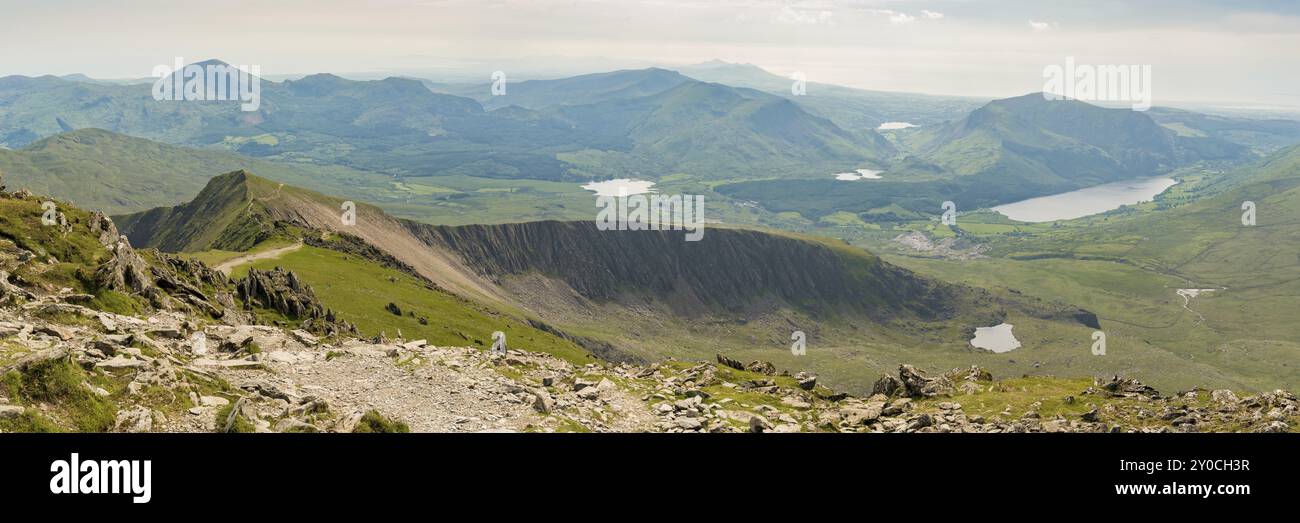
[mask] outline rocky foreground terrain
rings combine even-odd
[[[980,368],[959,369],[932,377],[909,366],[876,382],[871,397],[849,397],[817,385],[815,375],[781,373],[765,362],[743,364],[720,355],[717,362],[668,361],[647,366],[589,364],[580,366],[546,355],[512,349],[498,355],[476,348],[430,346],[421,341],[373,340],[339,337],[326,341],[306,331],[255,325],[198,324],[180,313],[159,313],[143,319],[95,310],[51,295],[0,311],[0,345],[7,396],[0,395],[0,426],[8,430],[347,432],[361,430],[473,432],[488,431],[593,432],[1010,432],[1221,431],[1287,432],[1295,429],[1300,405],[1294,395],[1281,391],[1241,397],[1228,390],[1196,391],[1166,397],[1134,380],[1114,378],[1077,382],[1040,378],[996,381]]]
[[[1196,390],[1165,396],[1133,379],[1026,377],[998,380],[977,366],[931,375],[907,365],[875,382],[866,398],[829,391],[810,373],[782,371],[763,361],[745,363],[720,355],[708,362],[666,361],[645,365],[602,362],[578,363],[518,347],[499,353],[471,347],[437,347],[420,340],[359,336],[356,328],[319,303],[311,289],[288,271],[252,271],[237,281],[196,261],[152,251],[136,251],[105,216],[64,207],[50,224],[39,225],[43,201],[27,193],[0,194],[0,431],[173,432],[812,432],[1289,432],[1300,426],[1300,402],[1285,390],[1242,396],[1228,390]]]

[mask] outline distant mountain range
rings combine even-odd
[[[972,209],[1119,180],[1156,175],[1197,162],[1234,166],[1300,138],[1300,122],[1235,119],[1157,108],[1145,113],[1099,107],[1076,101],[1049,101],[1036,94],[995,101],[867,91],[810,82],[806,97],[790,94],[790,80],[751,65],[713,62],[671,70],[652,68],[508,83],[505,96],[493,96],[490,84],[443,84],[399,78],[360,82],[323,73],[285,82],[263,82],[261,107],[256,112],[239,112],[238,102],[174,102],[153,100],[148,85],[89,82],[79,77],[0,77],[0,144],[16,149],[0,155],[13,179],[113,213],[178,203],[196,194],[208,172],[251,168],[273,179],[359,197],[418,217],[433,205],[446,204],[437,217],[495,205],[488,191],[503,189],[484,181],[534,180],[566,183],[609,178],[668,179],[682,188],[756,202],[772,212],[794,211],[810,218],[846,211],[876,216],[932,214],[945,199]],[[573,215],[569,204],[539,202],[528,208],[493,215],[494,220]],[[846,184],[829,176],[862,168],[884,171],[882,180]],[[111,138],[88,127],[200,149],[193,151]],[[880,133],[874,127],[884,120],[922,122],[920,127]],[[149,180],[167,179],[166,190],[150,191]],[[111,184],[118,192],[95,190]]]
[[[649,69],[512,85],[505,96],[488,104],[491,112],[474,99],[432,92],[417,80],[391,78],[375,81],[353,81],[325,73],[279,83],[262,80],[261,107],[255,112],[240,112],[236,102],[182,102],[153,100],[149,86],[90,83],[51,77],[0,77],[0,144],[13,149],[60,132],[92,127],[175,144],[231,150],[250,156],[341,165],[404,177],[447,175],[564,180],[625,175],[628,162],[641,165],[641,176],[654,177],[683,172],[702,178],[771,176],[789,172],[809,173],[883,160],[892,154],[892,146],[872,130],[851,132],[773,95],[691,80],[669,71]],[[682,143],[665,140],[664,129],[680,129],[682,135],[705,136],[719,154],[733,148],[737,151],[722,158],[685,149]]]
[[[1155,176],[1194,162],[1240,163],[1255,157],[1247,146],[1210,136],[1183,136],[1158,124],[1147,114],[1124,109],[1108,109],[1072,100],[1046,100],[1039,92],[1019,97],[992,101],[959,120],[936,128],[920,130],[912,139],[915,152],[883,173],[882,180],[865,183],[844,183],[829,178],[808,183],[780,180],[743,182],[722,186],[717,190],[732,197],[757,201],[775,211],[795,210],[817,216],[840,211],[864,212],[895,205],[920,213],[936,213],[941,201],[954,201],[959,208],[969,210],[1121,180]]]
[[[802,95],[795,96],[791,90],[795,80],[791,77],[777,75],[752,64],[737,64],[714,60],[709,62],[676,68],[684,75],[699,80],[755,89],[790,98],[813,113],[830,119],[846,129],[863,131],[876,129],[885,122],[902,122],[925,127],[938,125],[959,118],[990,100],[986,98],[945,96],[865,90],[818,82],[815,77],[806,79]]]

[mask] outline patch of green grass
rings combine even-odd
[[[570,418],[563,416],[558,416],[557,419],[559,423],[555,429],[555,432],[560,433],[588,433],[592,432],[589,428]]]
[[[0,419],[0,430],[11,433],[58,433],[63,431],[60,427],[48,418],[44,416],[32,409],[26,409],[23,413],[15,417],[7,419]]]
[[[327,249],[305,246],[276,260],[264,260],[253,263],[251,267],[265,270],[281,267],[295,272],[300,279],[311,286],[319,299],[342,318],[355,324],[364,336],[377,336],[381,332],[392,338],[400,331],[405,339],[427,339],[430,344],[444,346],[463,346],[470,343],[460,333],[466,333],[473,339],[490,340],[493,330],[506,333],[509,347],[550,354],[577,363],[589,363],[588,353],[571,342],[533,328],[525,320],[493,311],[438,289],[427,288],[423,280],[354,256]],[[399,306],[404,315],[392,315],[385,307],[391,302]],[[428,318],[427,325],[419,322],[420,317]]]
[[[85,371],[68,359],[58,359],[31,365],[23,373],[11,372],[4,377],[5,384],[12,398],[26,404],[37,402],[47,403],[55,407],[58,418],[66,420],[72,427],[81,432],[104,432],[112,429],[115,419],[115,409],[111,402],[87,389],[84,384],[88,381]]]
[[[355,433],[410,433],[409,426],[400,421],[391,420],[385,417],[377,411],[371,410],[365,413],[353,431]]]
[[[50,309],[38,309],[34,315],[53,323],[63,325],[73,325],[85,327],[95,327],[99,325],[98,321],[83,315],[77,313]]]
[[[96,292],[95,297],[88,305],[92,309],[128,316],[135,316],[143,313],[147,309],[144,301],[140,298],[111,290],[103,289]]]
[[[235,418],[230,430],[225,432],[225,426],[237,402],[234,401],[222,407],[217,411],[215,419],[217,432],[240,433],[252,433],[256,431],[253,425],[241,412],[235,414]]]
[[[188,394],[160,385],[152,384],[144,387],[140,390],[138,402],[160,412],[169,417],[185,415],[186,411],[194,406],[190,399]]]

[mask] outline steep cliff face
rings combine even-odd
[[[716,312],[741,312],[756,303],[784,303],[811,313],[864,313],[878,320],[908,314],[924,320],[951,318],[966,289],[931,281],[886,263],[864,252],[836,249],[821,242],[741,229],[710,229],[701,242],[684,241],[682,231],[599,231],[594,223],[545,221],[514,224],[444,227],[407,223],[409,230],[427,244],[455,252],[479,273],[490,278],[537,273],[561,280],[582,296],[593,301],[610,301],[629,295],[703,307]]]

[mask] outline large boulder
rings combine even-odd
[[[746,366],[744,370],[757,373],[771,376],[776,374],[777,372],[775,365],[770,362],[764,361],[753,361]]]
[[[965,382],[992,381],[993,377],[990,372],[976,365],[973,365],[968,368],[955,368],[944,375],[954,383]]]
[[[879,394],[890,398],[903,389],[902,383],[896,378],[890,375],[882,375],[873,385],[871,394],[875,395]]]
[[[718,363],[724,366],[732,368],[736,370],[745,370],[745,367],[743,363],[737,360],[725,356],[721,354],[716,354],[716,359]]]
[[[1144,396],[1152,398],[1157,398],[1160,396],[1157,390],[1144,384],[1137,380],[1132,378],[1123,378],[1119,376],[1113,376],[1109,379],[1097,378],[1094,379],[1094,385],[1100,387],[1113,397],[1127,397]]]
[[[817,379],[817,375],[802,371],[797,373],[794,377],[799,387],[804,390],[812,390],[816,387]]]
[[[139,407],[134,409],[119,411],[115,417],[114,432],[144,433],[152,431],[153,425],[153,413],[147,408],[143,407]]]
[[[955,389],[951,380],[947,376],[929,377],[923,372],[910,365],[902,364],[899,370],[899,377],[908,396],[913,397],[930,397],[953,394]]]

